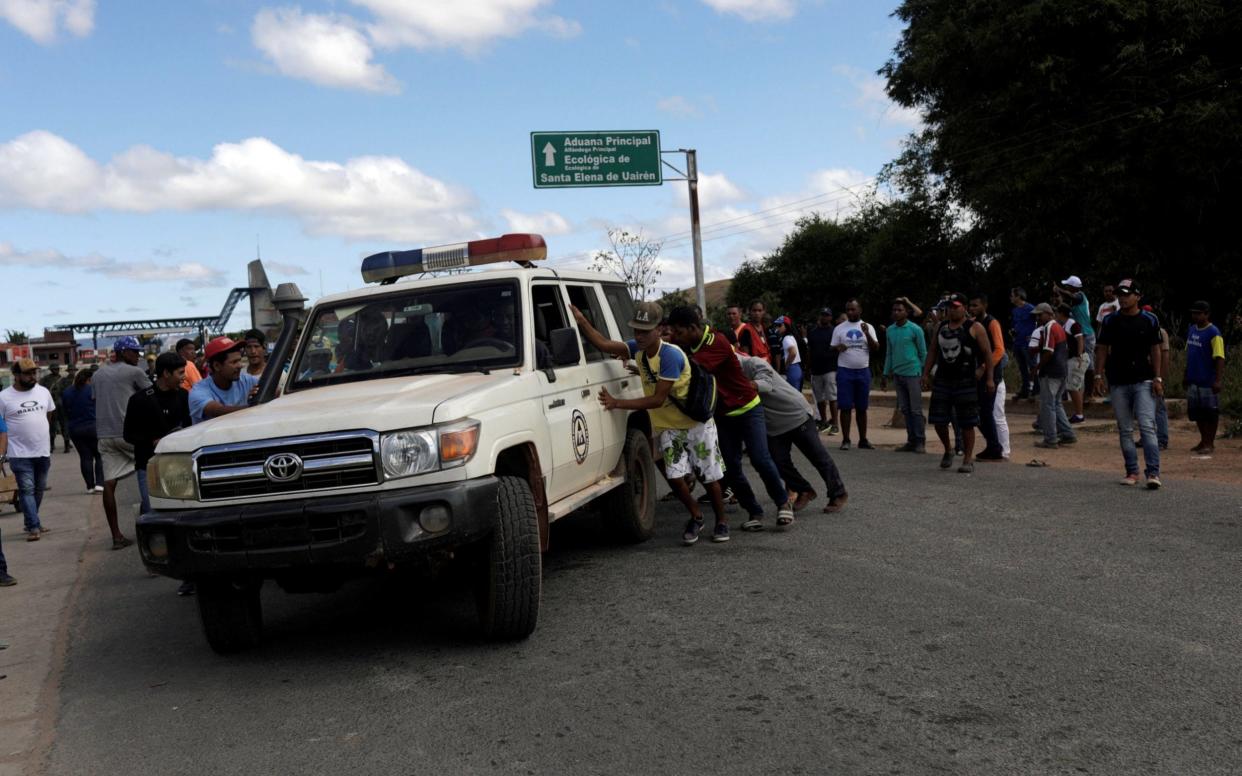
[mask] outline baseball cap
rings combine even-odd
[[[1064,285],[1076,288],[1082,288],[1082,281],[1077,275],[1071,275],[1060,282]]]
[[[1046,313],[1050,315],[1054,315],[1054,311],[1051,305],[1045,302],[1036,305],[1033,312],[1036,314]]]
[[[635,307],[634,315],[629,324],[631,328],[643,331],[650,331],[661,325],[664,317],[664,310],[657,302],[640,302]]]
[[[13,363],[13,372],[24,372],[38,369],[37,364],[32,358],[24,357],[17,360]]]
[[[819,312],[819,316],[826,316],[830,317],[834,314],[830,307],[823,307]]]
[[[789,324],[791,323],[791,320],[786,316],[783,315],[776,318],[773,322],[774,325]]]
[[[142,347],[137,338],[128,335],[120,337],[114,344],[113,349],[115,353],[120,353],[127,350],[141,351]]]
[[[958,293],[952,293],[945,298],[944,300],[946,307],[959,306],[965,306],[966,300],[962,294]]]
[[[1207,301],[1199,300],[1192,303],[1189,308],[1191,312],[1195,312],[1210,313],[1210,305]]]
[[[221,336],[213,339],[207,343],[204,349],[204,353],[207,360],[210,360],[219,354],[241,349],[245,343],[237,342],[225,336]]]
[[[1135,283],[1132,279],[1122,279],[1116,286],[1114,291],[1118,294],[1138,294],[1139,291]]]

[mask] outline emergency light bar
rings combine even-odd
[[[365,258],[362,264],[362,275],[365,283],[390,283],[402,277],[441,270],[456,269],[507,261],[523,262],[546,259],[547,253],[546,243],[540,234],[506,234],[501,237],[404,251],[392,251],[374,254]]]

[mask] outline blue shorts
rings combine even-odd
[[[839,366],[836,375],[838,408],[842,410],[849,410],[853,409],[866,410],[869,406],[869,394],[871,387],[871,374],[868,368],[856,369]]]
[[[1219,417],[1219,406],[1218,395],[1213,392],[1211,387],[1188,384],[1185,387],[1187,402],[1187,418],[1192,421],[1210,421]]]

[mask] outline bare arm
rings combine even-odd
[[[879,346],[877,341],[873,335],[872,327],[868,324],[864,322],[861,327],[867,339],[869,350],[873,352],[877,351]]]
[[[569,308],[578,326],[592,344],[601,351],[622,359],[630,359],[629,346],[624,342],[608,339],[595,329],[578,308],[571,304]]]
[[[659,379],[656,384],[653,395],[637,399],[621,399],[614,397],[604,387],[600,390],[598,397],[601,404],[608,410],[618,409],[641,410],[657,409],[662,406],[668,398],[674,382],[669,380]]]
[[[990,356],[991,348],[986,331],[982,325],[975,322],[970,330],[980,353],[987,355],[984,362],[976,368],[976,379],[984,379],[988,390],[993,390],[995,386]]]
[[[1154,379],[1152,385],[1153,394],[1157,396],[1163,396],[1163,382],[1164,364],[1163,353],[1161,343],[1158,342],[1152,346],[1150,356],[1154,374]]]

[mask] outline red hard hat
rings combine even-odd
[[[244,343],[237,342],[227,337],[222,336],[213,339],[208,342],[204,349],[204,353],[207,360],[211,360],[214,356],[237,349],[241,349]]]

